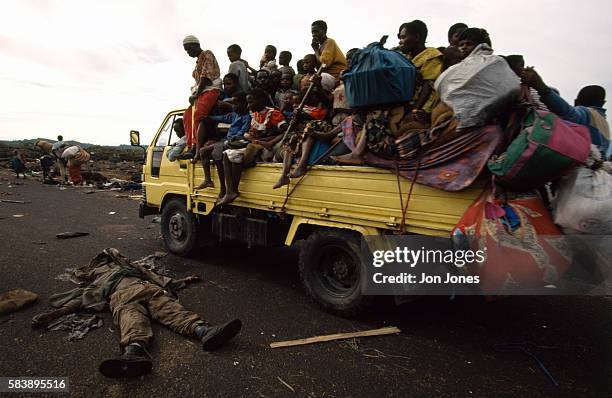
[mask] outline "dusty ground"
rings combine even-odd
[[[198,273],[205,281],[180,292],[181,302],[213,322],[240,317],[245,327],[234,343],[212,354],[202,352],[197,341],[178,336],[163,327],[154,327],[156,336],[152,351],[155,358],[154,373],[139,380],[123,381],[107,380],[96,371],[100,361],[118,353],[118,333],[109,314],[103,314],[104,326],[76,342],[67,342],[65,332],[42,332],[30,330],[30,317],[48,308],[47,299],[53,293],[70,289],[72,284],[53,279],[67,268],[84,264],[105,247],[115,247],[133,259],[164,249],[159,236],[159,225],[137,218],[137,201],[115,198],[116,192],[85,194],[87,189],[47,187],[31,179],[9,188],[8,173],[0,173],[0,199],[25,200],[30,204],[0,203],[0,292],[15,288],[26,288],[41,295],[37,305],[0,319],[0,376],[69,376],[72,396],[158,396],[268,396],[362,397],[499,396],[511,397],[566,396],[610,396],[603,386],[612,379],[610,352],[612,344],[611,302],[604,298],[572,297],[518,297],[489,302],[476,298],[429,298],[395,308],[383,299],[374,314],[349,321],[321,312],[306,298],[299,284],[294,250],[250,250],[237,246],[207,248],[191,259],[168,256],[162,261],[181,275]],[[386,326],[397,325],[403,332],[396,336],[375,337],[272,350],[267,346],[274,341]],[[495,344],[526,341],[541,347],[532,349],[561,386],[554,388],[533,359],[522,353],[496,353]],[[90,232],[90,236],[66,240],[55,239],[56,233],[76,230]]]

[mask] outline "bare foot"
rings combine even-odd
[[[298,167],[289,174],[289,177],[292,178],[297,178],[302,176],[306,174],[306,167]]]
[[[339,156],[331,156],[330,158],[340,164],[349,165],[363,165],[364,163],[363,159],[360,156],[353,153],[348,154]]]
[[[228,193],[216,204],[221,205],[223,205],[228,204],[234,201],[239,195],[238,193]]]
[[[205,180],[199,185],[194,189],[198,190],[213,187],[214,187],[214,183],[213,182],[209,180]]]
[[[221,204],[220,203],[226,195],[226,191],[220,191],[220,192],[215,203],[217,205]]]
[[[290,183],[290,181],[288,177],[284,175],[279,178],[279,179],[275,184],[273,187],[273,189],[277,189],[281,187]]]

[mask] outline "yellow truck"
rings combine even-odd
[[[218,195],[218,178],[213,167],[213,179],[217,187],[200,190],[193,189],[204,179],[201,164],[193,164],[187,160],[169,161],[166,154],[172,144],[178,140],[172,128],[174,120],[182,116],[184,110],[176,110],[167,114],[146,151],[146,159],[143,169],[143,201],[140,206],[140,217],[161,213],[161,230],[166,248],[175,255],[186,256],[198,247],[199,242],[214,240],[220,242],[227,240],[241,241],[250,246],[292,245],[300,240],[299,271],[305,290],[324,309],[342,316],[354,315],[367,308],[373,297],[362,294],[362,280],[365,276],[364,264],[360,261],[360,240],[362,236],[399,234],[402,217],[402,209],[399,188],[404,202],[412,182],[402,178],[400,189],[395,173],[376,168],[363,166],[313,166],[296,187],[297,179],[286,189],[271,189],[281,170],[281,163],[262,163],[245,170],[239,186],[240,195],[231,205],[219,206],[214,205]],[[450,192],[415,184],[405,218],[404,233],[446,237],[467,208],[480,193],[480,189],[472,188],[459,192]],[[132,131],[131,138],[132,145],[140,145],[138,131]]]

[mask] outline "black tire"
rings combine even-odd
[[[352,317],[365,312],[370,308],[373,302],[374,296],[367,296],[362,294],[363,278],[366,278],[365,264],[361,261],[360,251],[360,240],[358,235],[349,231],[333,229],[319,229],[312,233],[304,243],[300,251],[299,260],[299,270],[302,283],[309,296],[315,300],[324,310],[343,317]]]
[[[186,206],[185,199],[176,198],[171,200],[162,208],[161,219],[161,231],[165,246],[168,251],[179,256],[187,256],[195,250],[197,242],[197,235],[198,231],[196,218],[193,213],[187,211]]]

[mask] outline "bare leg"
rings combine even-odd
[[[240,195],[238,189],[242,171],[243,167],[241,163],[234,163],[230,162],[226,155],[224,155],[224,161],[226,176],[227,194],[217,203],[220,205],[231,203],[233,201]]]
[[[313,148],[315,142],[314,138],[309,136],[302,142],[302,153],[299,161],[296,167],[293,172],[289,174],[289,178],[295,178],[303,176],[307,170],[307,163]]]
[[[226,187],[225,174],[224,165],[222,161],[221,160],[217,160],[216,159],[215,164],[219,178],[220,187],[219,198],[223,198],[225,196],[226,192]]]
[[[203,144],[206,142],[207,136],[207,130],[205,120],[203,120],[198,124],[197,135],[197,141],[195,151],[195,155],[192,160],[192,163],[196,163],[199,158],[200,148],[205,145]]]
[[[285,148],[283,151],[283,167],[278,181],[274,184],[273,189],[277,189],[281,187],[290,183],[288,175],[291,167],[293,156],[289,149]]]
[[[366,132],[364,131],[360,136],[355,148],[351,153],[345,155],[337,156],[331,156],[330,158],[335,161],[341,164],[350,165],[362,165],[364,162],[362,157],[365,152],[366,146]]]
[[[210,163],[210,156],[214,147],[210,144],[209,146],[203,147],[199,150],[199,156],[201,160],[204,173],[204,180],[199,186],[195,188],[196,190],[208,188],[214,186],[211,176]]]

